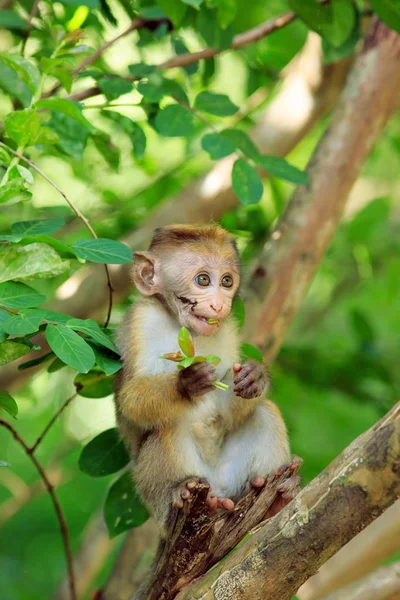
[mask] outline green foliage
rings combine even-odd
[[[54,326],[49,324],[46,329],[46,338],[50,347],[56,355],[62,362],[83,373],[87,373],[95,364],[95,357],[93,351],[83,338],[78,335],[75,331],[63,325]]]
[[[159,111],[155,120],[155,124],[159,133],[165,137],[174,137],[189,136],[193,134],[194,130],[193,116],[186,108],[178,104],[170,105]]]
[[[259,349],[252,345],[248,343],[242,343],[241,346],[241,360],[242,362],[246,362],[248,360],[254,360],[261,363],[263,362],[263,356]]]
[[[18,282],[9,281],[5,283],[0,283],[0,305],[12,309],[20,309],[34,307],[43,302],[46,297],[38,293],[33,289],[25,284]]]
[[[255,168],[245,160],[240,158],[234,164],[232,170],[232,187],[243,205],[246,205],[257,202],[261,199],[263,192],[263,188],[261,180]]]
[[[112,428],[103,432],[97,436],[83,448],[79,461],[79,467],[84,473],[93,477],[102,477],[117,472],[129,463],[130,459],[123,444],[119,433],[116,428]]]
[[[198,94],[195,100],[194,107],[197,110],[206,112],[218,116],[224,117],[234,115],[238,111],[238,107],[232,103],[228,96],[221,94],[215,94],[207,91],[203,91]]]
[[[131,251],[126,245],[116,241],[107,239],[89,239],[80,239],[72,245],[72,249],[79,258],[98,263],[121,264],[132,262],[132,255]]]
[[[384,23],[385,23],[391,28],[400,33],[400,6],[398,0],[371,0],[370,3],[374,11]]]
[[[107,496],[104,507],[104,516],[111,539],[112,538],[134,527],[137,527],[144,523],[149,517],[148,512],[135,489],[130,473],[124,473],[111,487]]]
[[[5,410],[8,414],[15,418],[17,418],[16,417],[18,413],[18,407],[16,402],[12,396],[7,392],[5,391],[1,391],[0,394],[0,409],[1,409]]]

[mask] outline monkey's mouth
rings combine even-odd
[[[203,322],[210,326],[211,327],[220,325],[220,321],[214,318],[210,318],[194,314],[193,316],[195,316],[198,320]]]

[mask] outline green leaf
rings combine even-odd
[[[201,141],[201,145],[202,149],[209,153],[211,158],[215,160],[225,157],[231,154],[236,151],[236,146],[231,141],[227,139],[220,133],[210,133],[203,136]]]
[[[215,0],[214,5],[217,9],[218,22],[222,29],[226,29],[228,25],[230,25],[234,19],[236,15],[237,9],[237,4],[236,0]]]
[[[95,368],[85,374],[80,373],[75,377],[74,384],[79,395],[83,397],[92,398],[102,398],[113,394],[113,378],[108,376],[99,369]]]
[[[10,181],[5,184],[0,186],[0,205],[6,205],[8,206],[20,202],[30,200],[33,194],[27,190],[24,181],[21,177],[21,179],[15,179]]]
[[[132,82],[126,80],[121,77],[103,77],[97,80],[98,85],[103,93],[109,101],[115,100],[121,96],[128,93],[132,91],[133,87]]]
[[[90,8],[91,9],[100,9],[101,5],[100,4],[100,0],[58,0],[63,4],[69,6],[74,6],[78,7],[81,6],[86,6]]]
[[[136,490],[130,473],[125,473],[111,486],[106,499],[104,509],[104,516],[111,539],[112,538],[132,528],[142,525],[149,517],[148,511],[141,501],[139,494]]]
[[[370,0],[370,3],[373,10],[384,23],[389,27],[400,33],[400,4],[398,0]]]
[[[197,14],[196,25],[196,29],[204,39],[208,47],[224,50],[230,48],[232,43],[235,31],[232,23],[226,27],[222,28],[219,23],[218,12],[216,9],[203,9]]]
[[[31,352],[32,348],[28,345],[19,342],[7,340],[0,344],[0,366],[2,366],[13,361],[30,352]]]
[[[4,63],[18,75],[27,85],[32,92],[35,93],[40,83],[40,74],[37,68],[28,60],[18,55],[6,54],[0,53],[0,61]]]
[[[223,94],[217,94],[207,91],[203,91],[198,94],[195,100],[194,107],[197,110],[206,112],[221,117],[234,115],[239,109],[236,105],[232,103],[228,96]]]
[[[241,346],[241,362],[244,362],[248,360],[254,360],[261,363],[263,362],[263,356],[259,349],[252,345],[247,343],[242,343]]]
[[[36,111],[32,109],[23,109],[25,110],[15,111],[8,114],[4,121],[4,127],[8,135],[20,146],[30,146],[35,144],[41,127],[41,123],[38,115]]]
[[[271,175],[295,184],[307,185],[309,182],[309,178],[307,174],[289,163],[281,157],[269,155],[261,155],[254,161],[256,162]]]
[[[17,282],[0,283],[0,305],[1,305],[7,308],[18,309],[34,307],[42,303],[46,300],[46,297],[38,293],[33,289],[25,284]]]
[[[55,356],[53,352],[49,352],[37,358],[32,360],[31,360],[19,365],[18,368],[19,371],[25,370],[32,367],[39,365],[49,360],[53,357]]]
[[[66,325],[70,328],[85,334],[90,338],[96,343],[107,348],[118,355],[118,351],[115,345],[105,333],[104,334],[99,325],[94,321],[90,319],[83,320],[81,319],[74,318],[67,321]]]
[[[18,169],[19,174],[28,184],[32,184],[34,183],[34,179],[32,173],[25,167],[21,165],[16,165],[17,171]]]
[[[224,129],[221,133],[225,139],[229,140],[239,150],[254,161],[258,159],[260,155],[258,150],[254,143],[250,139],[248,135],[244,132],[238,129]]]
[[[32,93],[27,84],[19,77],[15,71],[10,68],[0,59],[0,89],[2,90],[12,98],[18,99],[22,106],[29,106],[32,97]]]
[[[28,26],[26,21],[21,18],[19,14],[11,10],[2,9],[0,12],[0,28],[2,28],[10,30],[25,31]]]
[[[58,136],[57,148],[69,156],[80,160],[87,143],[88,133],[88,129],[75,120],[60,112],[52,112],[51,119],[47,123],[48,128]],[[42,131],[47,128],[43,127]]]
[[[241,331],[244,325],[245,319],[245,306],[243,301],[241,297],[237,296],[233,301],[231,314],[237,323],[239,331]]]
[[[0,461],[0,467],[10,467],[11,465],[11,464],[5,461],[1,460]]]
[[[110,167],[116,171],[118,171],[120,162],[120,152],[118,147],[114,145],[109,136],[103,132],[93,135],[92,134],[92,139],[97,149],[110,166]]]
[[[79,458],[79,467],[82,472],[93,477],[102,477],[116,472],[123,468],[130,462],[130,458],[121,439],[121,436],[116,428],[111,428],[99,434],[84,447]]]
[[[182,0],[182,2],[183,2],[189,6],[190,6],[198,10],[200,9],[200,7],[204,0]]]
[[[58,358],[55,358],[50,364],[47,369],[47,372],[51,374],[56,372],[67,366],[65,363]]]
[[[86,373],[95,365],[95,356],[91,347],[87,344],[85,340],[72,330],[64,325],[48,325],[46,329],[46,338],[50,347],[59,359],[68,365],[80,372]]]
[[[157,0],[158,5],[165,13],[171,20],[176,27],[180,25],[187,11],[187,6],[180,0]]]
[[[174,49],[176,54],[179,55],[185,54],[189,52],[189,50],[184,42],[181,38],[175,38],[172,40]],[[192,75],[196,73],[199,67],[198,63],[194,63],[190,65],[184,66],[182,67],[188,75]]]
[[[71,247],[78,257],[87,260],[98,263],[113,264],[124,264],[132,262],[132,251],[124,244],[120,242],[104,238],[100,238],[94,239],[87,238],[76,241]]]
[[[61,218],[62,219],[47,219],[41,220],[23,221],[14,223],[11,228],[13,234],[19,234],[23,237],[26,236],[45,235],[49,235],[55,232],[59,229],[65,224],[65,220]]]
[[[186,327],[182,327],[179,332],[178,337],[178,344],[182,351],[186,356],[193,357],[195,353],[194,342],[191,334]]]
[[[38,243],[34,243],[23,246],[0,246],[0,282],[12,280],[47,278],[54,277],[64,273],[68,271],[70,267],[69,261],[61,258],[54,249],[46,244]]]
[[[27,335],[36,332],[39,328],[39,326],[43,320],[44,311],[40,309],[28,309],[18,315],[10,316],[6,321],[2,322],[1,326],[4,331],[10,335]]]
[[[136,63],[138,64],[133,64],[128,66],[129,71],[132,76],[135,77],[140,78],[145,77],[151,74],[152,73],[156,72],[156,66],[143,63]]]
[[[98,367],[102,369],[106,375],[112,375],[119,371],[123,366],[121,361],[117,359],[114,353],[113,354],[109,353],[102,348],[95,345],[91,344],[92,349],[93,349]]]
[[[16,417],[18,413],[18,407],[16,402],[12,396],[6,391],[0,391],[0,408],[1,408],[7,412],[13,417],[16,418]]]
[[[61,324],[66,324],[70,319],[71,321],[71,316],[63,314],[58,312],[45,309],[40,309],[43,313],[43,320],[54,323]]]
[[[344,43],[351,34],[355,21],[355,12],[352,0],[337,0],[327,5],[322,5],[316,0],[289,0],[289,5],[296,13],[309,27],[317,32],[334,46],[338,47]]]
[[[261,180],[256,170],[246,160],[239,158],[234,164],[232,170],[232,186],[235,193],[240,200],[241,204],[246,205],[256,203],[261,199],[263,192],[263,188]]]
[[[51,74],[56,78],[65,90],[69,93],[71,92],[73,81],[73,76],[71,72],[70,68],[64,67],[53,69]]]
[[[205,362],[203,361],[195,361],[196,357],[192,356],[187,356],[178,363],[178,368],[182,369],[190,366],[196,362]]]
[[[159,111],[155,119],[155,125],[160,134],[166,137],[171,137],[190,136],[194,131],[193,116],[189,111],[179,104],[172,104]]]
[[[61,98],[40,99],[36,104],[36,108],[43,108],[66,115],[87,129],[91,133],[95,133],[96,131],[95,127],[83,116],[81,107],[77,104],[70,100]]]
[[[211,364],[215,366],[216,366],[221,362],[221,358],[220,358],[217,356],[212,354],[208,354],[206,357],[206,361]]]
[[[376,335],[372,326],[370,322],[364,312],[358,309],[354,309],[350,312],[350,316],[352,327],[361,345],[372,345],[376,339]]]
[[[127,117],[116,112],[107,110],[102,112],[102,114],[117,124],[119,128],[122,128],[125,133],[130,137],[133,147],[134,156],[137,160],[141,160],[144,155],[146,147],[146,136],[141,126]]]

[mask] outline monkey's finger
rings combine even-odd
[[[257,366],[253,366],[255,367],[243,367],[240,371],[240,372],[236,374],[234,378],[234,382],[237,383],[249,377],[253,378],[253,380],[263,377],[264,375],[262,368]]]
[[[256,398],[262,394],[262,390],[261,390],[259,385],[257,381],[248,387],[246,387],[238,391],[234,388],[234,393],[240,397],[246,399]]]
[[[222,497],[223,498],[217,498],[218,504],[218,508],[224,509],[227,510],[233,510],[234,508],[234,503],[231,499]]]
[[[233,365],[233,369],[235,373],[237,373],[242,369],[242,365],[240,363],[236,363]]]
[[[206,503],[212,513],[216,511],[218,507],[218,499],[209,495],[208,494],[206,501]]]
[[[252,373],[250,373],[246,378],[237,383],[235,381],[234,385],[234,389],[235,393],[237,392],[241,392],[255,384],[258,385],[261,380],[261,377],[257,377]]]
[[[178,508],[183,508],[184,504],[184,502],[182,498],[178,498],[175,503]]]
[[[191,492],[187,489],[181,491],[181,497],[183,500],[187,500],[191,495]]]

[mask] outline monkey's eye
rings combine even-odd
[[[195,279],[196,283],[200,285],[201,286],[205,287],[210,285],[210,277],[206,274],[199,274]]]
[[[232,276],[228,275],[224,275],[222,278],[221,283],[223,287],[227,288],[231,288],[233,285],[233,280]]]

